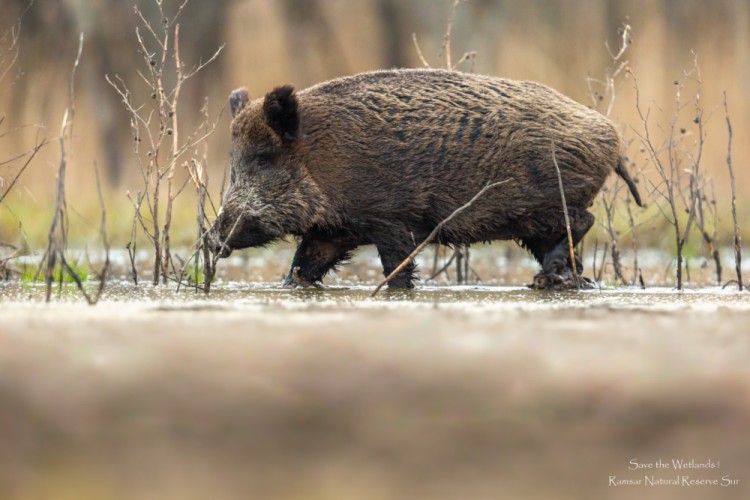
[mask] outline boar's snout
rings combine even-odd
[[[219,214],[215,220],[207,236],[209,247],[213,253],[221,258],[226,258],[235,250],[251,247],[263,246],[284,236],[283,234],[268,227],[255,217],[245,214],[241,214],[237,217],[221,209]]]
[[[219,258],[225,258],[229,256],[232,252],[232,248],[227,244],[217,238],[209,236],[208,242],[210,251],[215,255],[218,255]]]
[[[220,217],[216,220],[210,229],[206,237],[209,248],[212,254],[216,255],[220,258],[226,258],[231,254],[232,248],[224,238],[222,238],[219,230],[220,224]]]
[[[217,216],[209,230],[206,236],[207,243],[212,254],[216,255],[220,258],[226,258],[232,253],[233,248],[228,240],[228,236],[227,231],[222,230],[226,223],[226,218],[224,213],[220,210]]]

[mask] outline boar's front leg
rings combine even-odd
[[[388,231],[377,232],[373,235],[373,239],[380,257],[386,277],[398,267],[411,253],[417,246],[413,234],[407,230],[405,226],[390,227]],[[414,280],[419,279],[415,276],[416,266],[412,261],[388,283],[389,288],[395,288],[410,289],[414,288]]]
[[[330,270],[334,269],[336,265],[349,258],[356,245],[348,242],[318,240],[311,237],[304,237],[298,246],[288,275],[284,282],[284,286],[297,287],[313,286],[319,283]]]

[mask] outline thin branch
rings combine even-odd
[[[492,183],[486,185],[466,203],[458,208],[446,218],[438,224],[423,242],[415,248],[415,250],[379,284],[369,297],[373,298],[378,293],[380,289],[390,281],[414,259],[438,234],[446,224],[463,211],[468,208],[487,191],[492,188],[506,183],[512,180],[512,178]]]
[[[60,161],[58,169],[58,177],[55,210],[48,237],[48,247],[46,253],[45,281],[46,285],[46,301],[50,302],[53,277],[53,272],[59,257],[62,266],[71,275],[78,285],[80,290],[84,290],[77,275],[68,264],[65,258],[65,250],[67,235],[66,225],[65,176],[67,159],[65,145],[65,135],[69,122],[73,120],[75,112],[74,99],[74,87],[76,71],[79,65],[83,47],[84,35],[80,33],[78,51],[74,62],[69,84],[68,105],[63,115],[59,136],[60,150]],[[60,275],[62,280],[62,271]]]
[[[29,155],[25,162],[16,174],[4,192],[0,196],[0,204],[4,201],[6,197],[17,182],[28,166],[37,154],[41,148],[50,143],[46,139],[36,145],[31,151],[25,154]]]
[[[223,49],[225,48],[226,44],[222,44],[214,53],[211,57],[204,62],[199,61],[198,65],[197,65],[186,74],[184,76],[182,79],[184,81],[189,79],[208,65],[218,58]]]
[[[451,9],[447,23],[446,30],[443,39],[443,44],[440,52],[437,56],[445,55],[445,65],[447,70],[453,70],[453,66],[451,62],[451,37],[452,27],[458,6],[462,0],[454,0]]]
[[[97,191],[101,212],[101,218],[99,235],[105,250],[105,260],[102,269],[98,272],[99,285],[96,293],[93,298],[84,293],[88,302],[92,305],[97,303],[103,292],[111,269],[110,254],[110,245],[108,239],[106,225],[106,207],[103,196],[102,191],[99,170],[95,164],[95,172]]]
[[[433,272],[431,276],[426,279],[433,280],[441,274],[447,271],[447,270],[456,258],[458,251],[459,250],[455,249],[451,256],[445,264],[439,269]],[[437,256],[437,251],[435,255]]]
[[[732,213],[734,229],[734,237],[735,267],[737,278],[738,290],[743,291],[743,282],[741,270],[741,259],[742,261],[740,229],[737,218],[735,178],[732,163],[731,153],[732,139],[732,126],[728,110],[726,90],[723,95],[723,102],[728,133],[727,157],[726,161],[730,176],[732,199]]]
[[[420,61],[425,68],[429,68],[431,67],[424,57],[419,45],[417,38],[416,33],[412,33],[412,40],[418,56],[420,60]]]
[[[475,51],[466,52],[456,63],[455,68],[456,68],[461,64],[466,61],[471,61],[470,69],[470,73],[475,73],[476,58],[477,52]]]

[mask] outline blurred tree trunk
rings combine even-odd
[[[287,24],[286,30],[289,40],[291,56],[294,65],[307,81],[315,81],[333,75],[344,75],[349,73],[347,64],[342,48],[334,31],[324,12],[321,0],[281,0],[283,14]],[[310,63],[316,53],[318,53],[324,75],[317,74]]]

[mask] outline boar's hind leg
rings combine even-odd
[[[332,241],[323,241],[310,238],[303,238],[297,249],[288,275],[284,282],[284,286],[310,286],[319,283],[328,272],[341,262],[350,258],[352,251],[357,245]]]
[[[532,288],[576,288],[573,272],[580,276],[583,271],[582,262],[578,254],[574,251],[575,263],[575,272],[570,260],[570,254],[568,244],[567,231],[562,235],[551,239],[533,240],[527,242],[527,246],[542,266],[542,270],[535,276]],[[571,231],[573,239],[573,247],[578,244],[594,223],[594,216],[587,211],[583,210],[571,213]],[[586,286],[593,284],[588,280],[584,278],[582,284]]]

